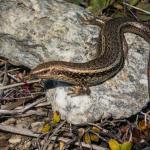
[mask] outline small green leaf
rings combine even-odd
[[[150,8],[150,3],[148,3],[140,2],[137,6],[137,8],[139,8],[145,11],[148,11],[149,13],[149,14],[147,13],[143,13],[145,12],[139,11],[137,9],[137,17],[142,20],[144,21],[149,20],[150,20]]]
[[[113,0],[91,0],[90,5],[88,8],[89,10],[95,14],[102,14],[103,9],[105,9],[106,8],[114,2]]]
[[[41,129],[42,134],[43,133],[47,133],[52,129],[50,124],[49,123],[45,123]]]
[[[121,148],[119,143],[114,139],[110,139],[108,142],[109,146],[111,150],[122,150],[119,148]]]
[[[132,146],[132,143],[128,141],[126,143],[125,141],[122,145],[121,143],[121,150],[131,150]]]
[[[115,12],[117,13],[113,13],[112,17],[115,18],[121,17],[125,17],[125,15],[124,14],[120,12]]]
[[[89,134],[87,133],[86,132],[83,138],[85,143],[88,144],[91,142],[91,139]]]
[[[140,1],[138,0],[129,0],[129,4],[131,5],[135,5]]]
[[[56,111],[54,112],[53,113],[52,124],[55,125],[60,122],[61,117],[59,113]]]

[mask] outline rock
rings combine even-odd
[[[35,122],[31,124],[32,130],[33,132],[40,133],[40,130],[44,124],[44,122]]]
[[[22,149],[25,150],[29,150],[32,143],[30,142],[32,141],[25,141],[23,146]]]
[[[52,144],[49,144],[48,148],[46,149],[48,150],[52,150]]]
[[[134,35],[128,34],[127,41],[133,42],[128,46],[130,47],[128,57],[128,62],[126,61],[125,67],[113,78],[100,85],[90,88],[91,92],[90,96],[86,95],[83,96],[71,97],[67,95],[67,87],[63,87],[57,88],[54,94],[54,99],[51,99],[54,110],[58,110],[60,113],[62,118],[66,119],[70,122],[75,124],[79,124],[96,121],[101,117],[107,117],[110,115],[117,119],[128,117],[140,111],[149,101],[148,97],[147,76],[147,64],[149,47],[147,43],[142,39]],[[53,93],[47,92],[48,97]]]
[[[65,53],[69,62],[72,59],[77,62],[80,60],[87,61],[92,53],[94,57],[94,51],[90,51],[85,58],[84,55],[87,49],[91,48],[96,49],[99,27],[95,26],[88,26],[83,24],[82,20],[87,19],[91,17],[85,10],[75,5],[61,1],[49,0],[51,1],[45,0],[46,1],[38,0],[33,0],[28,2],[21,0],[8,1],[10,2],[1,1],[0,12],[1,13],[0,20],[0,55],[6,58],[14,64],[19,65],[24,65],[30,68],[32,68],[43,62],[53,60],[60,60],[64,59],[63,53]],[[76,53],[80,53],[80,58],[74,54]],[[37,5],[39,9],[37,11]]]
[[[29,1],[26,5],[26,1],[20,0],[21,6],[17,4],[17,0],[15,1],[11,1],[6,4],[4,1],[1,1],[0,10],[1,15],[0,18],[0,55],[9,59],[13,64],[21,64],[26,66],[32,68],[43,62],[54,60],[60,60],[76,62],[84,62],[92,59],[96,57],[98,42],[98,38],[100,30],[99,26],[85,24],[84,22],[92,18],[91,14],[80,7],[63,1],[45,0],[46,1],[38,0],[40,1],[35,0]],[[60,112],[62,119],[65,119],[69,122],[75,124],[82,124],[95,121],[102,117],[107,117],[111,115],[115,118],[119,119],[120,118],[128,117],[140,111],[149,101],[148,95],[147,74],[147,67],[148,53],[150,49],[150,46],[141,38],[132,34],[126,34],[127,41],[129,45],[129,54],[124,68],[113,78],[102,84],[90,88],[91,90],[91,94],[82,96],[72,97],[68,96],[68,87],[62,85],[61,83],[57,82],[58,88],[47,90],[46,94],[49,101],[51,102],[53,110],[56,110]]]
[[[21,136],[19,135],[14,135],[16,136],[12,136],[9,140],[9,143],[13,144],[17,144],[21,142]]]

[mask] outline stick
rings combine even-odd
[[[23,128],[19,128],[7,125],[4,125],[0,124],[0,130],[7,132],[16,133],[17,134],[24,135],[32,137],[37,137],[35,138],[39,137],[39,134],[35,134],[31,131],[27,129]]]
[[[150,15],[150,12],[137,7],[136,7],[124,2],[122,2],[123,4],[130,7],[143,12]]]
[[[42,79],[38,79],[36,80],[26,81],[26,83],[24,82],[13,84],[5,86],[0,87],[0,90],[2,90],[11,88],[24,85],[26,84],[30,84],[40,82],[41,80]]]
[[[10,115],[19,114],[23,113],[29,109],[42,102],[45,101],[45,98],[41,98],[31,104],[27,105],[27,106],[20,110],[21,109],[17,110],[11,110],[13,111],[9,110],[0,110],[0,115]]]
[[[63,121],[62,123],[58,125],[58,127],[54,129],[52,134],[49,136],[49,141],[48,139],[47,143],[45,143],[43,148],[42,149],[42,150],[46,150],[48,145],[50,144],[51,140],[52,137],[59,132],[59,130],[66,122],[67,121]]]
[[[29,130],[24,128],[20,128],[14,127],[8,125],[4,125],[0,124],[0,129],[1,131],[13,133],[23,135],[32,137],[37,138],[41,135],[40,134],[36,134]],[[59,136],[58,141],[63,141],[65,143],[69,142],[71,140],[68,138],[60,137]],[[92,145],[93,150],[104,150],[104,148],[93,144]],[[83,147],[91,149],[90,148],[92,147],[88,144],[83,143],[85,142],[81,142],[81,144]],[[53,141],[58,137],[54,136],[50,139]],[[77,146],[81,145],[80,144],[79,142],[75,142],[75,145]]]

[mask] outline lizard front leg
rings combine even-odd
[[[73,96],[86,95],[90,95],[91,91],[89,87],[84,85],[80,85],[82,86],[77,86],[71,87],[69,88],[68,95],[72,96],[73,98]]]

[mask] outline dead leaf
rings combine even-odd
[[[65,143],[61,141],[59,143],[59,150],[64,150]]]
[[[121,144],[121,150],[131,150],[132,146],[132,143],[130,141],[126,141],[128,142],[123,142],[125,143]]]
[[[84,138],[83,138],[85,143],[88,144],[92,141],[91,140],[89,133],[85,133]]]
[[[99,137],[95,134],[90,133],[92,134],[90,134],[91,140],[91,141],[98,142],[99,141]],[[96,127],[92,127],[92,131],[96,133],[100,133],[100,129]]]
[[[96,142],[100,141],[99,140],[99,137],[97,135],[93,134],[90,135],[91,141]]]
[[[139,130],[141,131],[143,135],[149,137],[150,135],[150,122],[146,122],[143,120],[139,122],[138,125]]]
[[[56,111],[53,113],[52,124],[55,125],[60,122],[61,116],[60,118],[60,114]]]
[[[42,134],[43,133],[47,133],[52,129],[50,124],[49,123],[45,123],[41,129]]]
[[[119,148],[121,148],[120,144],[114,139],[110,139],[108,142],[109,146],[111,150],[122,150]]]
[[[111,150],[131,150],[132,146],[132,143],[129,141],[125,142],[121,144],[120,144],[114,139],[110,139],[108,142],[109,146]]]
[[[139,129],[141,130],[150,129],[150,122],[146,122],[143,120],[141,121],[139,121],[138,126]]]

